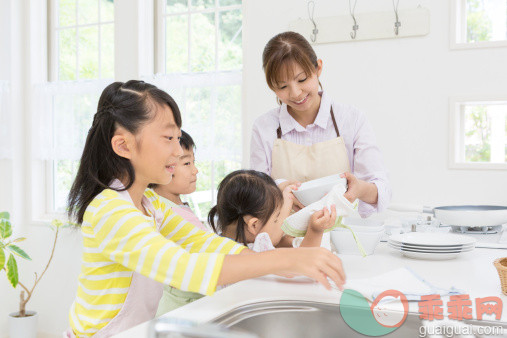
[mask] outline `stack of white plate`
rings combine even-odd
[[[388,245],[400,252],[405,256],[418,259],[442,260],[456,258],[460,253],[472,251],[475,247],[476,239],[469,236],[455,234],[431,233],[424,233],[413,232],[409,233],[401,234],[391,236],[388,240]]]

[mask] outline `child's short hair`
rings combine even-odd
[[[195,144],[192,138],[188,133],[183,130],[181,130],[181,135],[182,133],[180,140],[180,144],[184,150],[192,150],[196,148]]]
[[[266,223],[277,208],[283,204],[283,197],[282,193],[272,178],[265,173],[253,170],[237,170],[227,175],[219,184],[217,196],[217,205],[210,210],[208,217],[208,222],[216,233],[224,233],[229,226],[237,225],[236,235],[234,239],[239,242],[246,244],[244,216],[249,215],[258,218],[261,222]],[[219,218],[215,226],[215,216]]]

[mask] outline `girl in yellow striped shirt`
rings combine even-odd
[[[69,195],[69,216],[76,219],[81,226],[84,247],[76,297],[71,307],[69,317],[73,333],[80,337],[108,337],[152,318],[155,314],[164,284],[183,290],[212,295],[218,286],[273,273],[284,274],[302,274],[315,279],[330,289],[327,276],[340,286],[344,283],[345,277],[340,260],[326,249],[318,248],[280,249],[260,253],[252,253],[243,246],[231,240],[200,230],[176,214],[147,186],[151,183],[164,185],[170,182],[175,165],[182,152],[179,140],[182,122],[178,107],[170,95],[152,85],[132,80],[125,83],[115,82],[105,88],[100,98],[97,111],[87,137],[77,175]]]

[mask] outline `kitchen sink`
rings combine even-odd
[[[310,337],[314,338],[325,337],[366,337],[349,327],[340,314],[340,305],[305,301],[270,301],[255,303],[238,307],[214,319],[211,323],[233,330],[252,333],[262,338],[278,337],[289,337],[293,338],[304,337]],[[424,322],[420,320],[418,314],[409,313],[403,325],[392,332],[384,335],[390,337],[463,337],[505,337],[507,332],[507,323],[480,321],[450,322],[442,323],[440,327],[444,335],[434,335],[437,322]],[[467,326],[474,327],[474,334],[468,335],[454,334],[464,332],[456,330],[456,326]],[[484,329],[493,329],[493,325],[498,331],[489,331]],[[446,329],[453,325],[454,331]],[[490,334],[485,335],[479,334],[486,331]],[[428,326],[433,326],[433,332]]]
[[[367,337],[350,328],[344,320],[340,311],[340,305],[307,301],[267,301],[254,303],[238,307],[222,315],[207,323],[199,324],[195,322],[168,317],[161,317],[151,323],[148,338],[159,338],[188,337],[195,338],[270,338],[289,337],[293,338],[347,337]],[[398,328],[391,332],[389,328],[375,326],[370,336],[381,336],[410,338],[414,337],[507,337],[507,323],[471,320],[465,321],[450,321],[446,318],[442,321],[421,321],[418,314],[409,313],[404,323]],[[371,313],[369,308],[347,306],[347,316],[350,321],[351,316],[362,329],[368,327],[366,315]],[[464,331],[463,327],[467,327],[470,331]]]
[[[344,337],[366,337],[351,329],[343,319],[340,313],[340,306],[336,304],[331,304],[303,301],[271,301],[251,304],[239,307],[213,320],[213,324],[219,324],[232,329],[237,329],[253,333],[263,338],[274,337],[310,337],[314,338],[339,336]],[[418,337],[421,323],[417,315],[409,315],[402,326],[387,336],[391,337]]]

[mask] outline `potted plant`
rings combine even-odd
[[[31,260],[28,254],[16,244],[23,241],[27,238],[20,238],[12,239],[12,229],[9,212],[0,212],[0,271],[5,270],[7,278],[13,288],[21,287],[20,296],[19,311],[9,314],[10,338],[36,338],[38,314],[34,311],[26,311],[26,305],[31,298],[36,287],[47,270],[51,262],[53,257],[60,228],[69,225],[59,220],[53,220],[51,226],[55,233],[50,257],[44,269],[39,276],[36,272],[34,282],[31,288],[19,281],[18,267],[16,257],[24,259]]]

